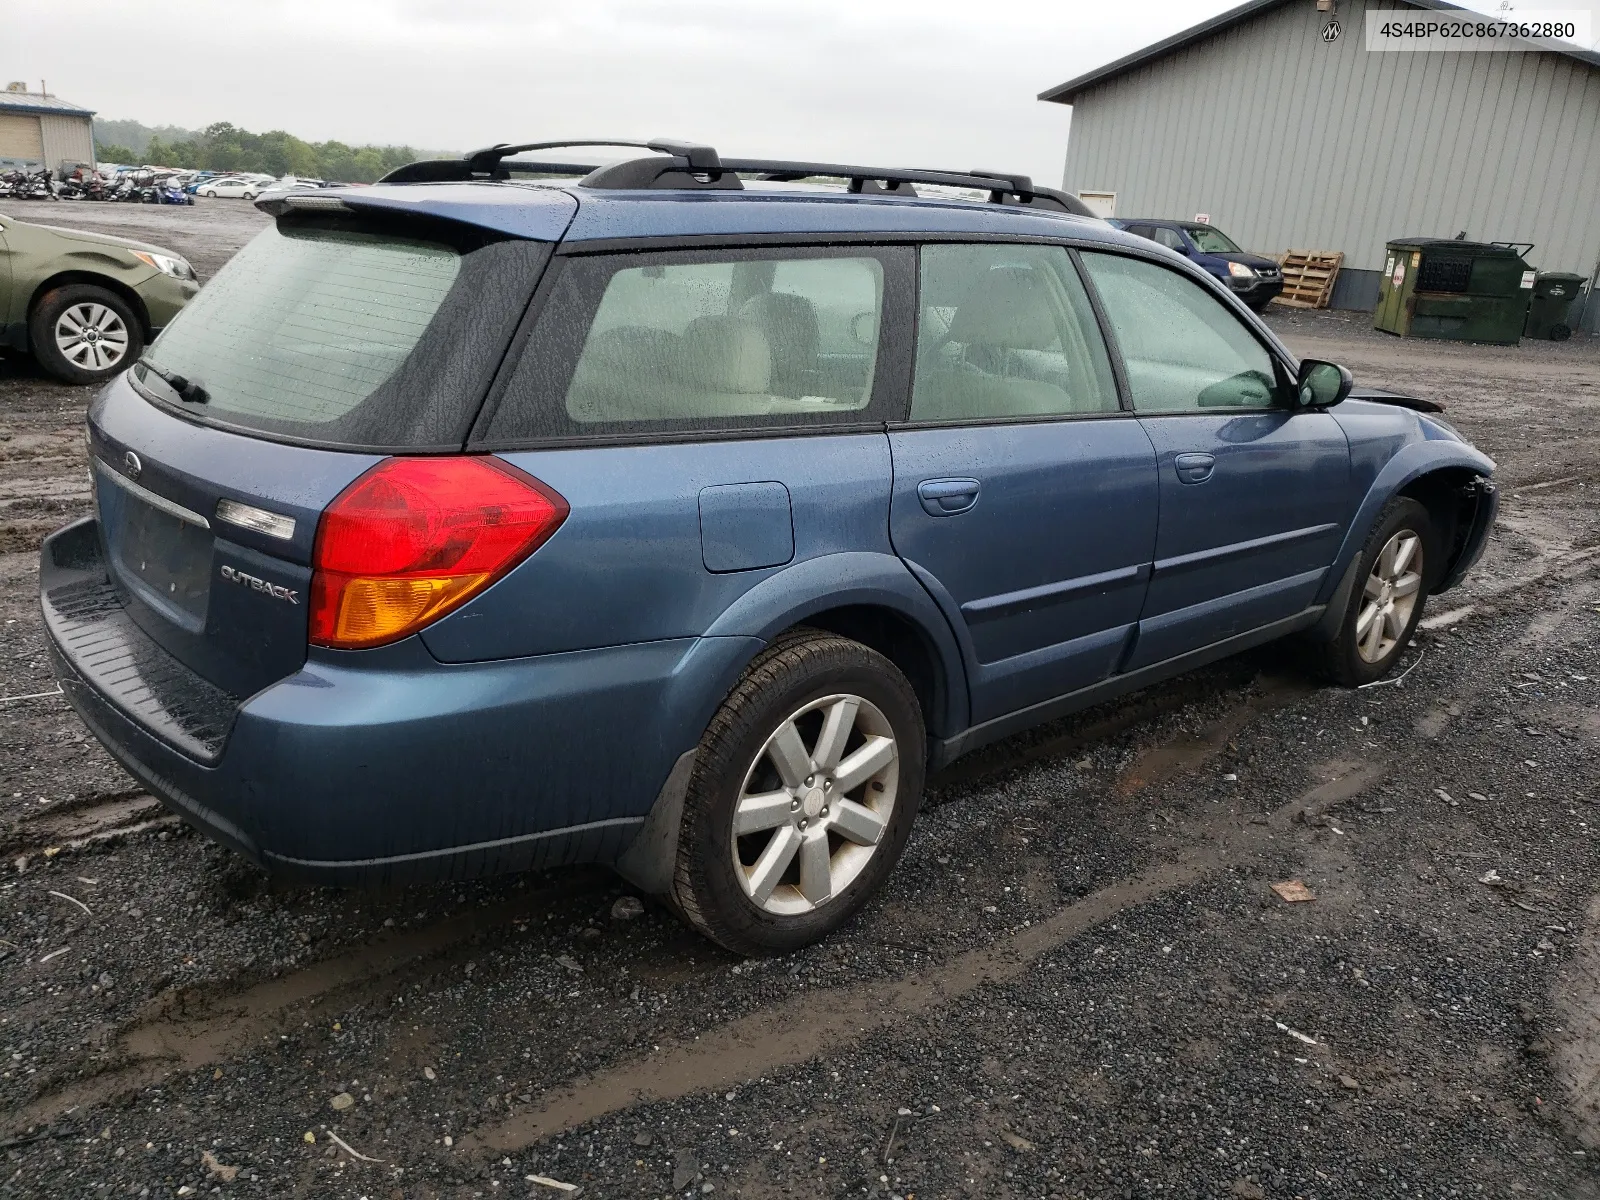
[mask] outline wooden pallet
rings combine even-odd
[[[1324,251],[1291,250],[1278,257],[1284,281],[1283,289],[1273,302],[1292,308],[1319,309],[1328,307],[1344,257],[1342,252]]]

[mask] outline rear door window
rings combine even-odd
[[[538,321],[484,435],[491,445],[550,438],[863,424],[882,421],[894,401],[896,368],[883,362],[898,343],[884,331],[905,325],[911,250],[904,248],[846,247],[682,252],[678,254],[573,256],[559,263],[559,275],[547,286]]]
[[[157,339],[132,377],[152,398],[174,405],[187,417],[251,432],[343,447],[402,449],[459,447],[548,257],[548,245],[498,237],[454,225],[322,220],[281,223],[263,232],[229,262]],[[170,381],[174,375],[198,387],[203,401],[183,403]]]

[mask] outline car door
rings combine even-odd
[[[974,724],[1092,685],[1115,671],[1139,617],[1156,538],[1155,451],[1138,421],[1120,409],[1113,371],[1084,286],[1067,251],[1058,245],[927,245],[921,250],[917,349],[909,421],[889,430],[894,476],[889,529],[895,549],[939,603],[964,647]]]
[[[1326,412],[1294,411],[1282,403],[1286,373],[1267,344],[1207,288],[1178,271],[1132,256],[1085,252],[1084,262],[1103,305],[1123,363],[1134,408],[1157,453],[1161,516],[1150,584],[1129,669],[1145,666],[1296,616],[1309,607],[1340,544],[1349,509],[1350,454],[1340,425]]]

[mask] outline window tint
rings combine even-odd
[[[413,350],[456,280],[462,257],[451,247],[366,233],[325,230],[282,231],[273,227],[260,235],[170,324],[153,346],[149,357],[162,368],[202,382],[208,394],[208,414],[271,418],[319,426],[346,414],[388,379]]]
[[[146,354],[156,368],[204,387],[206,403],[182,405],[169,383],[140,363],[130,377],[150,399],[180,407],[187,419],[237,430],[346,448],[375,450],[460,447],[549,255],[549,245],[504,237],[465,226],[421,220],[317,215],[311,219],[283,218],[242,249],[168,326]]]
[[[830,252],[801,248],[791,251],[709,251],[678,254],[576,257],[565,261],[502,404],[489,423],[487,440],[497,442],[576,434],[854,423],[867,420],[878,370],[879,329],[885,308],[887,256],[877,251]]]
[[[957,421],[1015,417],[1090,414],[1117,411],[1118,401],[1108,358],[1085,292],[1065,249],[1048,245],[926,245],[921,252],[918,340],[911,420]]]
[[[565,397],[566,414],[582,424],[732,417],[865,408],[870,399],[882,287],[882,267],[872,258],[829,258],[800,263],[753,261],[632,268],[616,271],[606,287]],[[856,327],[867,335],[864,341],[848,331]],[[824,346],[823,325],[830,335]]]
[[[1082,257],[1101,299],[1123,358],[1135,409],[1142,412],[1177,412],[1232,408],[1262,409],[1275,403],[1276,378],[1272,356],[1238,319],[1199,285],[1176,272],[1143,260],[1088,252]]]

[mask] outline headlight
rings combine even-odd
[[[130,251],[135,258],[171,277],[187,280],[195,280],[196,276],[190,264],[185,260],[164,255],[138,251]]]
[[[1256,273],[1253,269],[1244,264],[1236,262],[1229,262],[1228,267],[1230,276],[1237,278],[1254,278]]]

